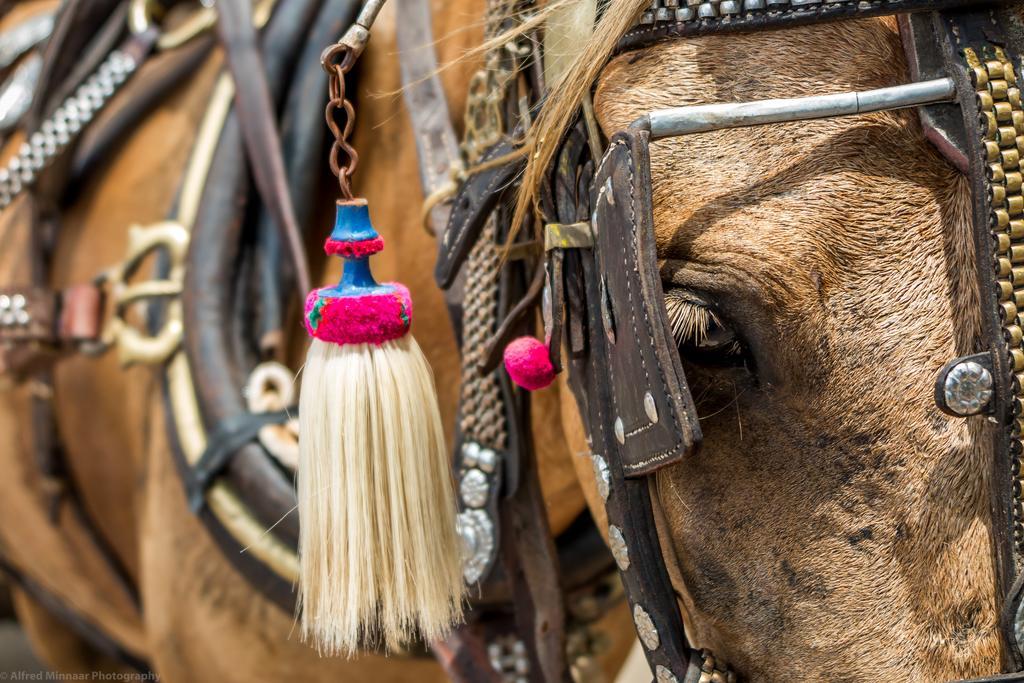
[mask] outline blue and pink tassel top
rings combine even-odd
[[[370,221],[367,203],[362,199],[338,201],[334,230],[325,244],[325,252],[330,255],[339,255],[346,259],[342,277],[338,285],[313,290],[308,296],[305,305],[304,324],[309,334],[315,338],[340,345],[364,343],[380,344],[404,336],[410,328],[412,316],[412,303],[408,289],[399,283],[377,283],[371,272],[368,258],[383,249],[384,243]]]

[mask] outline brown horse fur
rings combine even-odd
[[[299,641],[291,616],[263,599],[229,565],[198,520],[188,510],[171,457],[156,370],[144,366],[122,371],[112,353],[100,358],[72,356],[57,363],[54,399],[69,478],[87,513],[122,566],[127,581],[104,565],[102,555],[66,502],[53,523],[48,516],[55,486],[39,474],[31,446],[29,397],[42,391],[32,382],[0,391],[0,542],[5,558],[149,663],[166,681],[442,681],[446,678],[434,662],[367,655],[354,660],[321,658]],[[392,245],[375,264],[383,278],[399,273],[417,300],[416,335],[431,362],[441,393],[444,422],[453,424],[459,361],[443,305],[432,279],[434,240],[420,227],[420,195],[412,133],[400,98],[379,96],[399,88],[392,7],[379,20],[363,63],[356,144],[364,153],[356,184],[373,205],[375,222]],[[83,282],[123,258],[128,226],[164,220],[221,60],[215,57],[125,140],[103,169],[80,190],[80,199],[64,217],[55,260],[54,287]],[[562,435],[555,390],[537,395],[534,427],[551,529],[561,531],[581,512],[583,501]],[[101,669],[94,655],[60,629],[47,628],[53,617],[19,593],[17,609],[39,653],[64,671]],[[482,0],[433,0],[441,60],[453,62],[481,40]],[[26,276],[18,240],[26,239],[28,206],[21,200],[0,215],[0,282],[23,282]],[[617,609],[598,625],[611,644],[600,660],[606,672],[617,670],[633,640],[626,609]],[[455,116],[461,118],[467,81],[477,64],[464,61],[442,76]],[[138,587],[142,610],[133,603],[130,585]],[[13,13],[0,23],[0,30],[18,17]],[[334,272],[322,274],[322,283],[337,278]],[[303,345],[297,330],[295,346]]]
[[[946,360],[978,349],[979,319],[969,222],[970,201],[966,181],[926,143],[913,111],[711,133],[655,143],[652,148],[655,219],[665,290],[700,296],[746,345],[749,370],[684,364],[701,416],[705,444],[696,456],[659,474],[654,488],[663,514],[661,531],[690,635],[752,681],[942,681],[1000,670],[987,473],[990,443],[983,419],[957,420],[939,413],[931,396],[936,372]],[[594,101],[601,125],[610,134],[650,109],[697,103],[808,95],[893,85],[909,80],[893,20],[862,20],[793,30],[676,41],[623,55],[604,69]]]

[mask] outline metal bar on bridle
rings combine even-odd
[[[369,39],[371,29],[386,0],[367,0],[360,12],[355,23],[350,28],[338,43],[349,48],[354,54],[356,58],[362,53]]]
[[[867,113],[953,101],[955,97],[955,85],[950,77],[873,90],[797,98],[760,100],[751,102],[698,105],[658,110],[653,111],[634,122],[633,126],[649,129],[653,139],[717,130]]]

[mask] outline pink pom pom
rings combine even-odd
[[[555,372],[550,359],[548,347],[542,342],[534,337],[524,336],[511,341],[504,351],[504,362],[507,372],[515,384],[529,391],[533,391],[545,388],[554,380]]]

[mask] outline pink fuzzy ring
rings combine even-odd
[[[384,239],[378,236],[370,239],[351,241],[337,240],[329,238],[326,241],[324,247],[325,253],[329,255],[337,255],[347,258],[360,258],[372,255],[381,252],[384,247]]]
[[[399,283],[386,283],[365,294],[355,295],[341,295],[336,288],[321,288],[310,293],[306,301],[304,323],[310,335],[320,340],[340,344],[368,343],[377,345],[404,336],[410,327],[412,315],[412,302],[408,289]]]
[[[556,374],[550,359],[549,350],[546,344],[536,338],[528,336],[524,336],[514,340],[508,344],[504,351],[504,363],[509,376],[515,384],[529,391],[534,391],[548,387],[552,382]]]

